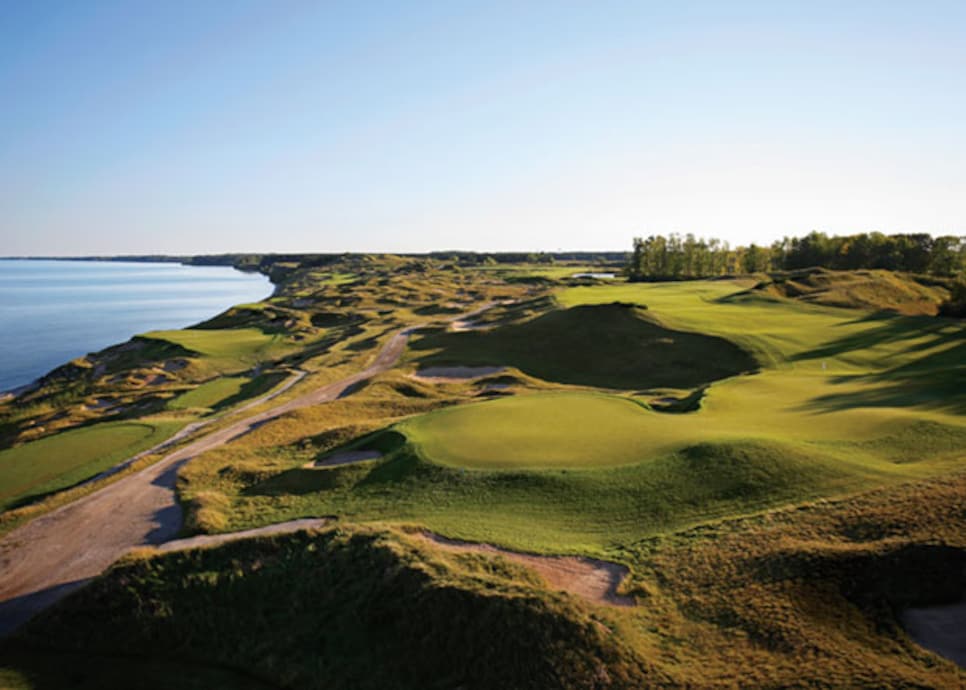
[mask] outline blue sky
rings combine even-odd
[[[675,231],[757,243],[816,229],[839,233],[873,230],[966,234],[966,2],[460,2],[72,2],[0,3],[0,254],[200,253],[226,251],[354,251],[625,249],[634,235]]]

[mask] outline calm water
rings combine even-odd
[[[185,327],[214,316],[232,305],[260,300],[271,294],[272,286],[264,276],[240,272],[228,267],[193,267],[170,264],[62,261],[0,260],[0,391],[26,384],[71,359],[126,340],[135,334],[151,330]]]

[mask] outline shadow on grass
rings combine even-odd
[[[403,447],[407,441],[401,433],[391,430],[380,430],[334,450],[329,450],[319,455],[317,459],[345,450],[376,450],[383,454],[384,460],[363,460],[359,462],[322,468],[299,467],[290,469],[273,476],[243,490],[241,495],[252,496],[301,495],[339,489],[349,489],[401,481],[418,469],[419,459]]]
[[[829,380],[834,384],[870,384],[868,389],[817,396],[799,409],[828,412],[858,407],[902,407],[917,406],[961,414],[966,413],[966,329],[955,320],[926,317],[901,317],[877,312],[841,325],[872,322],[882,324],[876,328],[838,338],[812,350],[798,354],[793,361],[829,358],[884,345],[897,346],[901,354],[915,357],[911,361],[870,374],[836,376]]]

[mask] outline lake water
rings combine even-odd
[[[241,272],[229,267],[199,267],[165,263],[142,263],[28,260],[0,260],[0,392],[29,383],[52,369],[77,357],[125,341],[135,334],[157,329],[182,328],[210,318],[236,304],[257,301],[270,295],[273,287],[265,276]]]

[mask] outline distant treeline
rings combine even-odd
[[[350,258],[358,258],[380,254],[347,253],[226,253],[188,256],[182,255],[133,255],[69,257],[70,260],[125,262],[176,263],[203,266],[230,266],[243,270],[261,271],[267,273],[277,264],[296,264],[303,267],[323,267]],[[398,253],[393,255],[411,258],[436,260],[467,266],[478,266],[527,263],[548,264],[559,262],[579,262],[604,265],[621,266],[625,264],[629,255],[627,251],[569,251],[547,252],[480,252],[452,250],[423,253]],[[66,260],[68,257],[23,257],[34,259]]]
[[[754,245],[731,247],[726,241],[676,234],[635,238],[627,272],[632,281],[703,278],[740,273],[787,270],[815,267],[845,270],[866,269],[883,269],[949,276],[966,271],[966,237],[949,236],[933,237],[925,233],[887,235],[880,233],[866,233],[844,236],[829,236],[817,231],[800,238],[785,238],[768,246]]]

